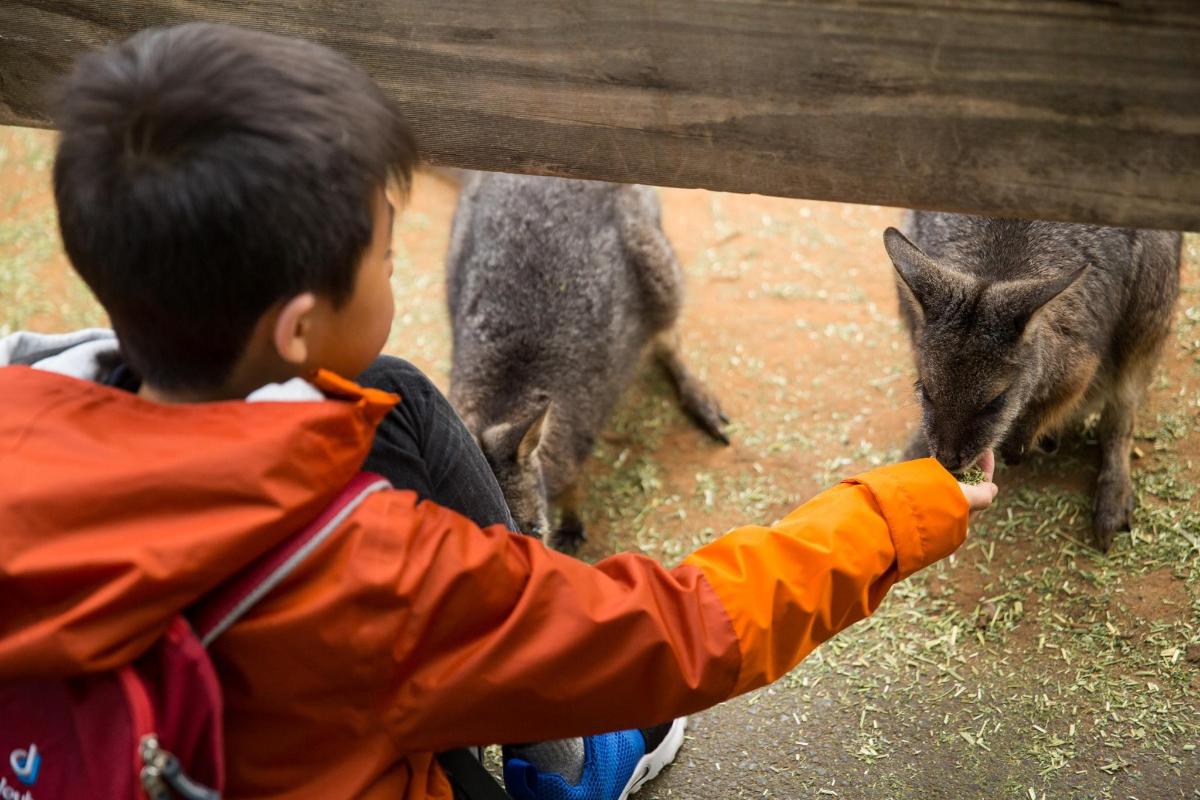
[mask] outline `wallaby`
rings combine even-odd
[[[1092,411],[1101,411],[1098,433],[1101,465],[1094,501],[1093,533],[1098,547],[1107,552],[1117,531],[1130,529],[1133,501],[1129,462],[1136,411],[1170,328],[1179,288],[1181,237],[1179,233],[910,211],[903,222],[908,238],[892,227],[884,233],[885,247],[896,269],[901,315],[910,334],[918,373],[917,390],[924,419],[907,456],[933,455],[951,472],[968,468],[987,448],[998,448],[1006,463],[1017,463],[1036,447],[1045,452],[1056,451],[1060,432]]]
[[[657,193],[643,186],[496,173],[470,173],[464,179],[453,222],[447,262],[447,295],[454,340],[449,398],[479,442],[500,483],[520,530],[539,535],[548,532],[551,503],[561,508],[561,521],[548,540],[552,547],[573,553],[584,537],[580,471],[615,404],[630,383],[647,344],[672,381],[683,408],[709,436],[728,444],[722,425],[728,421],[714,396],[684,365],[675,326],[682,300],[682,272],[662,228]]]

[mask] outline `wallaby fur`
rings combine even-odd
[[[1181,237],[1179,233],[910,211],[903,224],[907,237],[892,227],[884,233],[885,247],[895,267],[901,314],[911,338],[918,376],[917,390],[922,410],[922,426],[907,455],[933,455],[950,471],[964,470],[988,448],[997,448],[1006,462],[1017,463],[1036,447],[1052,453],[1063,430],[1089,412],[1100,411],[1101,466],[1094,502],[1093,532],[1098,547],[1107,551],[1116,532],[1129,529],[1134,501],[1129,462],[1136,411],[1170,329],[1179,287]]]
[[[727,444],[722,425],[726,420],[716,399],[682,363],[674,328],[682,300],[682,272],[662,229],[657,194],[648,187],[497,173],[467,173],[454,216],[447,262],[447,293],[453,336],[450,400],[479,441],[522,532],[540,535],[548,531],[550,503],[559,504],[563,517],[549,544],[571,553],[582,539],[580,469],[617,401],[631,381],[645,347],[653,341],[655,357],[671,377],[684,410],[710,435]]]

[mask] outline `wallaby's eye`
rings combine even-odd
[[[992,415],[998,413],[1003,407],[1007,398],[1007,391],[1002,392],[985,405],[981,411],[981,415]]]

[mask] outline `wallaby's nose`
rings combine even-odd
[[[959,473],[963,468],[965,462],[960,458],[955,457],[953,458],[939,458],[940,463],[951,473]]]
[[[942,465],[946,470],[952,473],[958,473],[966,469],[969,464],[973,461],[975,456],[964,451],[956,451],[946,448],[939,448],[935,446],[931,446],[931,453]]]
[[[965,450],[957,453],[953,458],[942,461],[947,470],[955,474],[960,474],[976,464],[979,460],[983,453],[973,450]]]

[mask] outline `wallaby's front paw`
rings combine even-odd
[[[1021,464],[1025,459],[1029,450],[1024,444],[1006,443],[1000,447],[1000,455],[1006,465],[1013,466]]]
[[[576,555],[583,542],[587,540],[586,533],[582,521],[577,518],[563,519],[562,525],[548,538],[548,543],[551,548],[569,555]]]
[[[1131,530],[1134,501],[1131,487],[1101,483],[1097,489],[1094,505],[1093,534],[1098,548],[1107,553],[1117,532]]]

